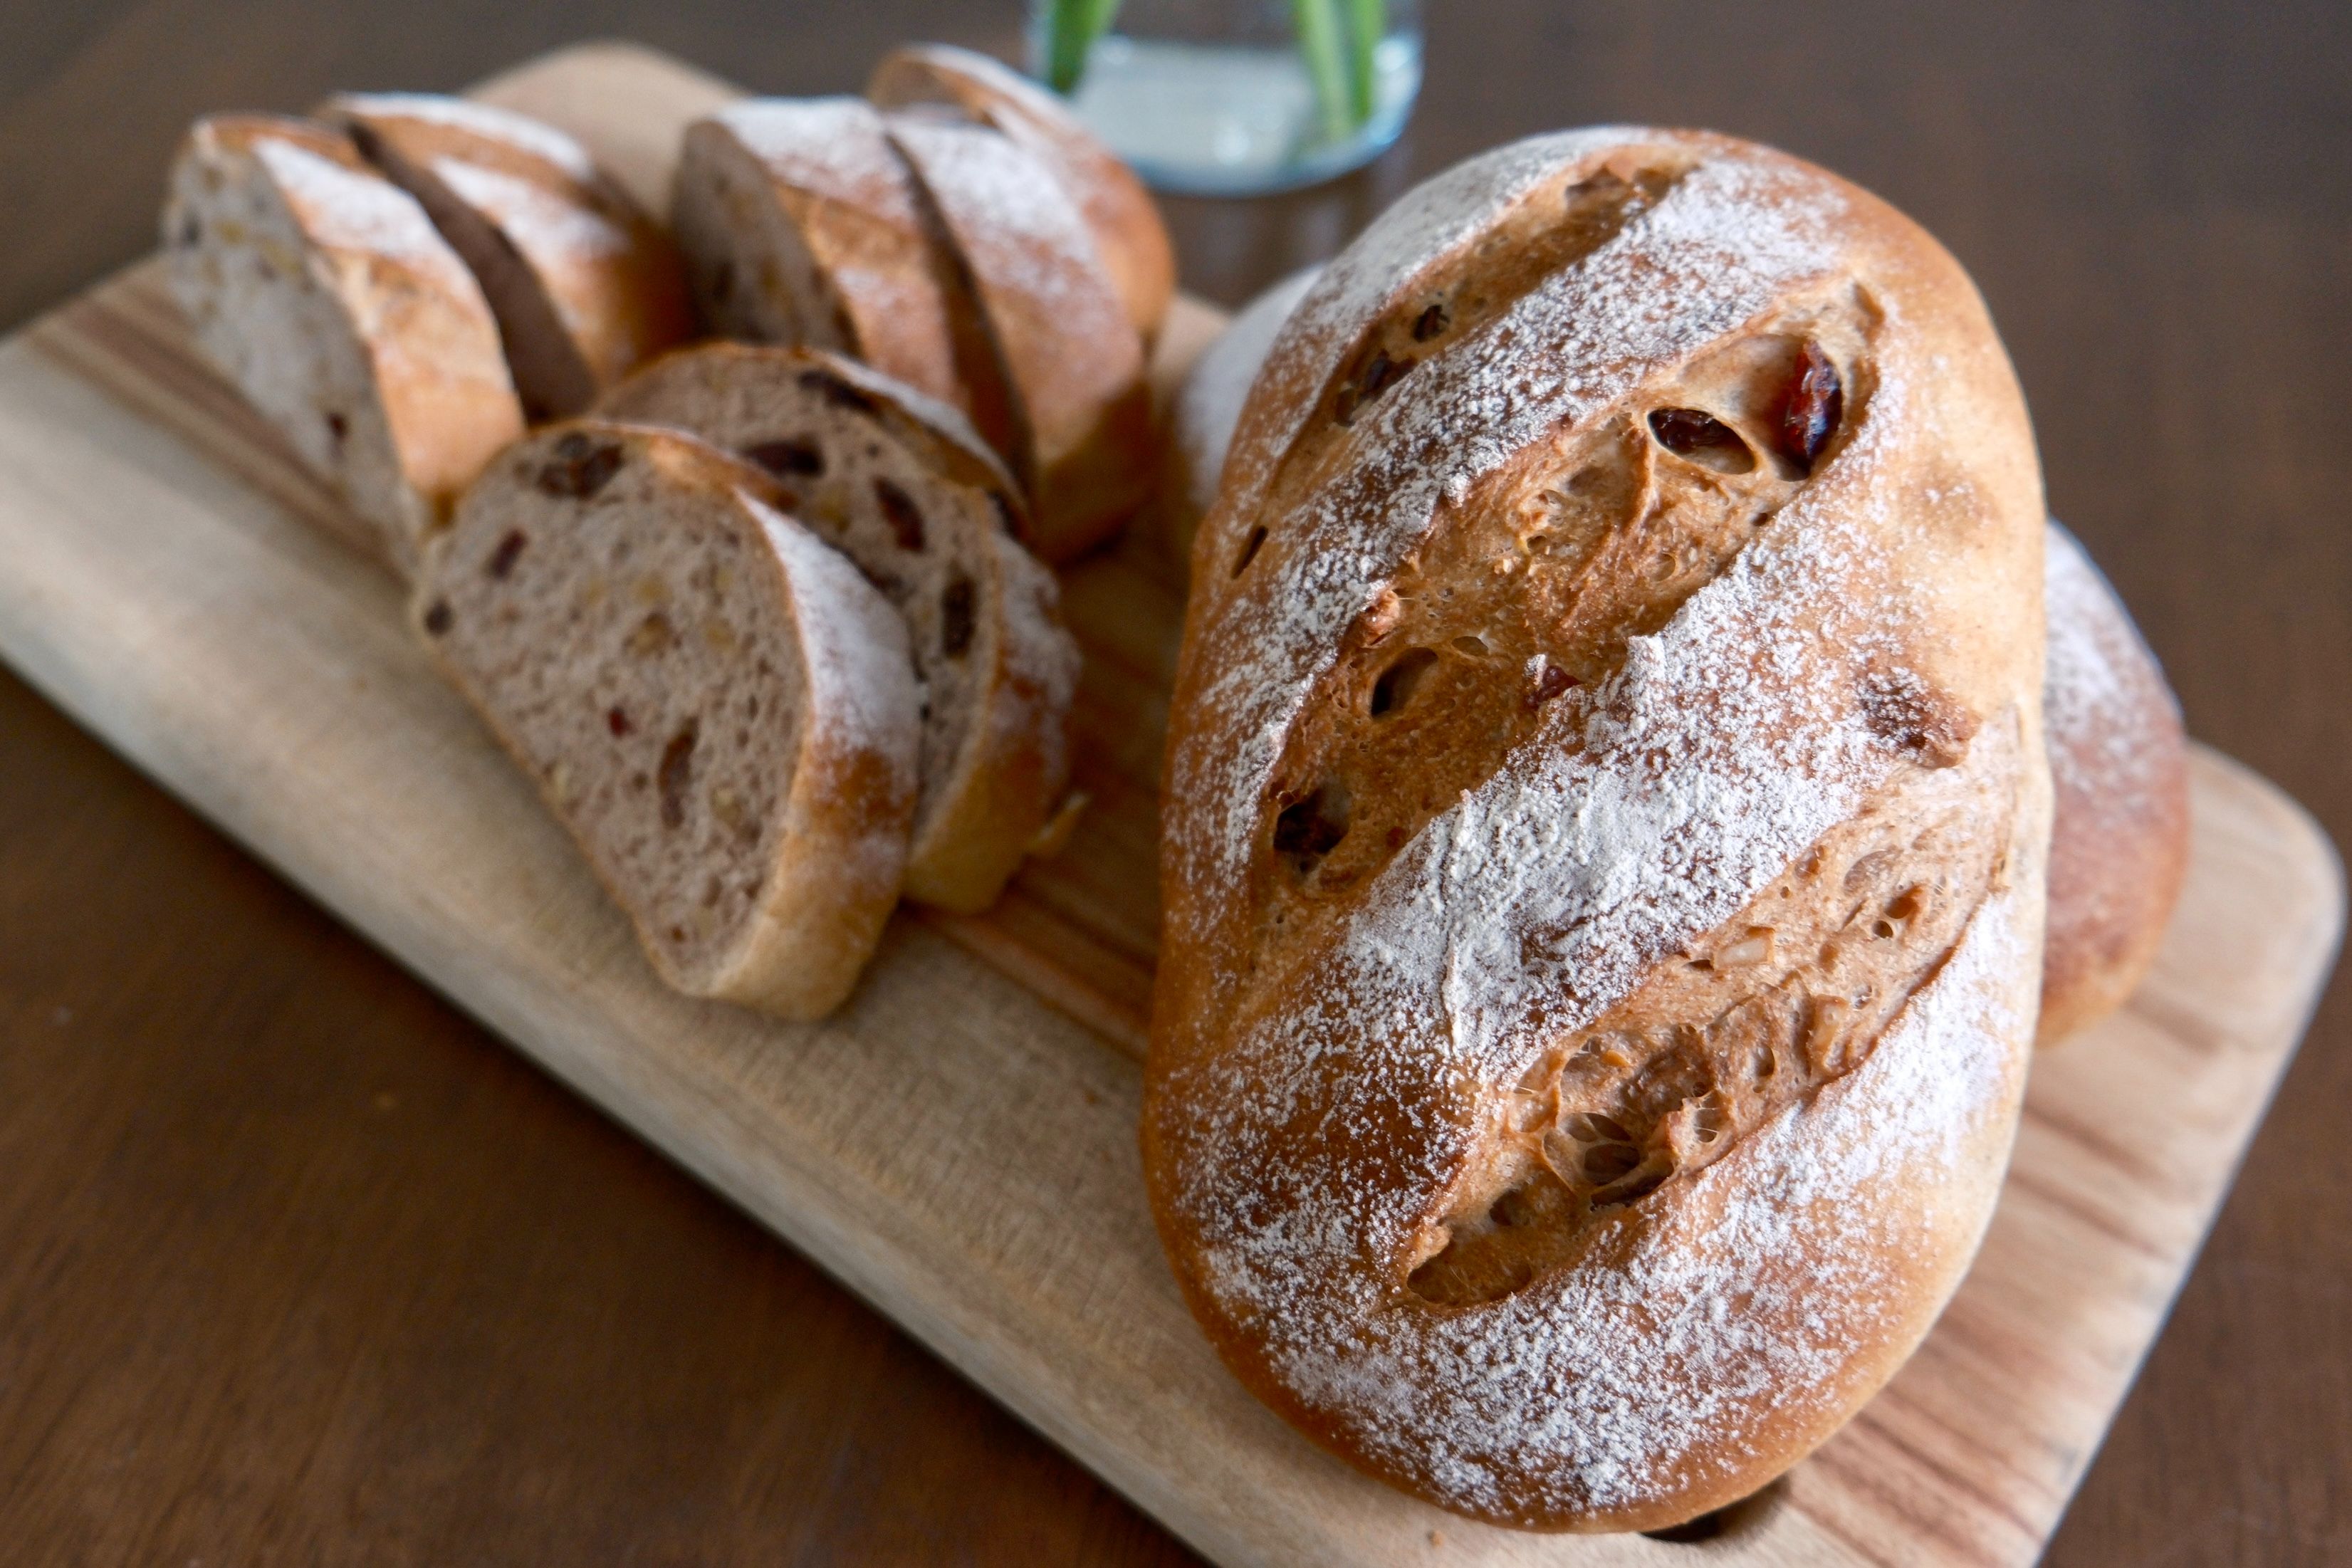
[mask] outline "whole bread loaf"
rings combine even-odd
[[[2189,830],[2187,751],[2178,702],[2124,604],[2074,537],[2053,520],[2046,532],[2044,719],[2053,781],[2053,811],[2039,1040],[2046,1045],[2079,1032],[2123,1005],[2154,961],[2186,872]],[[1161,520],[1179,561],[1189,561],[1196,523],[1213,506],[1243,405],[1281,326],[1320,271],[1309,268],[1271,287],[1247,304],[1190,367],[1172,403],[1167,433]]]
[[[1286,321],[1243,413],[1218,500],[1197,538],[1163,801],[1163,933],[1141,1137],[1151,1200],[1172,1267],[1198,1319],[1241,1380],[1307,1434],[1380,1478],[1483,1520],[1547,1529],[1656,1529],[1751,1493],[1818,1444],[1882,1384],[1925,1333],[1972,1258],[2005,1168],[2035,1025],[2050,804],[2041,713],[2042,496],[2015,378],[1969,279],[1934,241],[1877,199],[1797,160],[1722,136],[1612,128],[1538,138],[1481,157],[1416,190],[1339,258]]]
[[[369,165],[345,133],[316,122],[262,115],[217,115],[195,122],[176,153],[162,222],[173,289],[202,348],[370,530],[365,542],[406,573],[465,487],[523,425],[493,315],[478,284],[415,200]]]
[[[2047,663],[2044,699],[2053,788],[2053,824],[2048,874],[2050,898],[2039,1037],[2046,1045],[2075,1033],[2122,1005],[2152,965],[2180,890],[2188,860],[2189,814],[2186,741],[2177,700],[2120,598],[2073,535],[2053,521],[2046,535]]]

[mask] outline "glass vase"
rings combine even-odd
[[[1356,168],[1391,144],[1403,128],[1422,81],[1422,40],[1416,0],[1031,0],[1030,40],[1034,74],[1070,98],[1079,117],[1156,188],[1182,195],[1262,195],[1321,181]]]

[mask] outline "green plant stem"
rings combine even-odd
[[[1341,27],[1335,0],[1293,0],[1294,21],[1301,54],[1312,84],[1326,138],[1333,142],[1344,140],[1354,129],[1347,68],[1342,58]]]
[[[1357,129],[1369,121],[1375,107],[1375,57],[1386,28],[1386,0],[1349,0],[1349,68],[1350,105]]]
[[[1119,0],[1055,0],[1048,19],[1047,52],[1048,83],[1055,90],[1066,95],[1073,93],[1082,78],[1093,43],[1108,29],[1116,15]]]

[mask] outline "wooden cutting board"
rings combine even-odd
[[[1066,605],[1089,657],[1076,715],[1078,782],[1094,802],[1065,851],[1027,869],[999,908],[981,920],[903,911],[853,1005],[822,1027],[795,1027],[664,992],[533,794],[407,640],[393,583],[318,526],[335,508],[192,350],[149,262],[0,343],[0,654],[68,711],[450,997],[827,1268],[1004,1403],[1214,1559],[1263,1564],[2023,1563],[2036,1557],[2160,1325],[2307,1016],[2336,945],[2342,895],[2336,856],[2308,816],[2265,782],[2210,751],[2195,756],[2195,850],[2183,904],[2157,971],[2126,1012],[2038,1062],[2012,1172],[1978,1265],[1923,1350],[1861,1416],[1699,1552],[1638,1537],[1531,1537],[1467,1524],[1365,1480],[1295,1436],[1233,1383],[1193,1329],[1160,1258],[1143,1200],[1133,1133],[1154,935],[1154,791],[1181,586],[1161,547],[1143,535],[1066,574]],[[655,198],[680,124],[729,89],[645,51],[600,45],[548,58],[486,86],[484,94],[566,124]],[[1170,372],[1216,326],[1213,311],[1186,306],[1165,356]]]

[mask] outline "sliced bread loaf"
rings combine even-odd
[[[1080,656],[1060,620],[1054,578],[1011,537],[1024,514],[1006,474],[954,410],[842,357],[819,351],[716,343],[666,355],[613,391],[601,410],[614,419],[679,426],[764,467],[782,489],[781,505],[848,555],[906,617],[914,669],[925,693],[919,794],[904,888],[912,898],[970,913],[992,904],[1058,800],[1067,778],[1066,721]]]
[[[1143,346],[1076,206],[1035,153],[992,129],[936,110],[891,115],[888,132],[910,166],[948,253],[976,299],[1021,423],[1010,460],[1031,495],[1035,548],[1049,561],[1066,561],[1107,538],[1140,503],[1150,490],[1154,454]]]
[[[952,46],[923,44],[900,47],[885,58],[869,82],[867,97],[885,110],[927,104],[948,105],[1021,142],[1047,164],[1076,204],[1131,321],[1148,344],[1156,337],[1174,293],[1175,268],[1172,247],[1156,205],[1139,179],[1052,93],[990,57]]]
[[[842,352],[964,412],[992,445],[1005,448],[1016,430],[1007,392],[972,303],[960,297],[951,268],[934,243],[904,163],[891,146],[878,112],[861,100],[843,98],[740,101],[688,128],[674,181],[671,216],[705,320],[720,335],[757,342],[807,345]]]
[[[678,257],[667,237],[569,135],[524,115],[455,98],[405,93],[345,96],[329,107],[368,159],[417,200],[478,279],[497,319],[515,381],[527,410],[537,418],[576,414],[639,362],[693,335],[694,324]]]
[[[901,881],[915,795],[919,721],[902,620],[846,560],[769,504],[770,488],[755,469],[684,434],[583,419],[549,427],[507,449],[467,494],[447,535],[429,555],[415,595],[417,625],[436,659],[530,774],[631,920],[657,972],[676,988],[803,1018],[824,1015],[845,998],[875,947]]]
[[[486,461],[522,430],[522,417],[490,309],[474,278],[414,198],[368,166],[346,134],[309,121],[268,116],[227,114],[198,121],[178,149],[162,223],[172,286],[203,349],[364,522],[378,550],[404,572],[413,570],[425,540]]]

